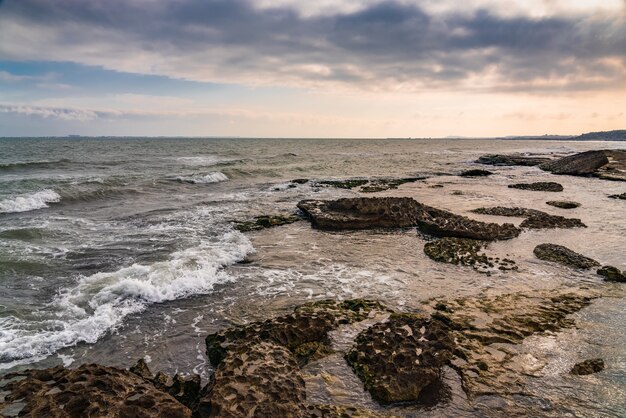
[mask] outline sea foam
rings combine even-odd
[[[53,190],[46,189],[36,192],[17,196],[0,201],[0,213],[8,213],[25,212],[45,208],[47,208],[49,203],[56,203],[61,200],[61,196]]]
[[[179,176],[174,179],[180,182],[194,184],[204,184],[215,183],[229,180],[228,177],[224,174],[220,172],[211,172],[211,173],[204,175]]]
[[[251,243],[242,233],[230,231],[202,242],[199,246],[174,253],[167,260],[148,265],[137,264],[112,272],[103,272],[80,278],[75,286],[60,291],[48,306],[56,315],[55,319],[47,320],[41,330],[32,330],[28,323],[24,323],[14,317],[2,318],[0,337],[0,363],[23,358],[49,355],[62,348],[75,345],[80,342],[94,343],[108,332],[120,326],[126,316],[145,310],[148,305],[186,297],[195,294],[210,293],[215,285],[230,282],[234,280],[223,268],[242,260],[248,254],[254,251]]]

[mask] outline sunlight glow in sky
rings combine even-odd
[[[129,0],[0,0],[0,136],[106,135],[302,137],[419,137],[575,134],[590,131],[626,128],[626,1],[622,0],[375,0]]]

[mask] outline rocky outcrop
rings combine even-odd
[[[153,384],[136,374],[126,370],[92,364],[82,365],[75,369],[70,369],[60,366],[43,370],[29,370],[11,375],[5,378],[22,379],[10,381],[3,389],[9,393],[0,404],[0,411],[14,403],[24,405],[18,416],[39,417],[180,417],[191,417],[192,411],[168,394],[156,388]]]
[[[230,350],[218,367],[206,392],[200,400],[198,410],[200,416],[213,417],[301,417],[305,416],[304,405],[306,397],[304,382],[296,361],[291,352],[283,346],[269,342],[250,341]]]
[[[610,195],[609,198],[618,199],[626,200],[626,192],[621,194]]]
[[[597,274],[605,277],[604,281],[615,282],[622,282],[622,283],[626,282],[626,271],[622,272],[615,267],[611,266],[604,266],[597,270]]]
[[[428,387],[438,385],[441,377],[441,368],[451,360],[455,345],[450,335],[447,325],[438,320],[415,314],[394,314],[385,322],[375,324],[357,336],[354,347],[347,353],[346,358],[373,398],[381,403],[416,401],[430,403],[429,399],[424,399],[424,394],[429,395]]]
[[[536,166],[551,161],[551,158],[535,157],[531,157],[520,155],[513,155],[491,154],[489,155],[482,156],[475,162],[478,163],[487,165],[504,166]]]
[[[579,153],[541,164],[539,168],[557,174],[583,176],[593,176],[609,180],[626,181],[626,151],[622,150],[598,150]]]
[[[580,203],[571,201],[549,201],[545,204],[552,206],[563,209],[572,209],[580,207],[581,205]]]
[[[462,172],[459,176],[466,177],[482,177],[489,176],[493,174],[493,172],[487,170],[477,169],[470,169],[472,170],[467,170]]]
[[[537,210],[518,207],[492,207],[490,208],[478,208],[471,211],[475,213],[497,216],[516,217],[526,218],[520,225],[521,228],[534,229],[565,228],[587,227],[579,218],[567,218],[557,215],[553,215]]]
[[[320,229],[327,230],[384,228],[403,228],[415,226],[425,233],[442,237],[455,237],[485,240],[510,239],[519,235],[520,231],[513,224],[502,224],[486,223],[478,221],[419,203],[410,198],[384,197],[386,198],[349,198],[330,201],[308,200],[301,201],[298,206],[311,220],[313,226]]]
[[[542,260],[559,263],[570,267],[582,269],[587,269],[601,265],[596,261],[577,253],[561,245],[549,244],[539,244],[533,251],[536,257]]]
[[[404,178],[388,178],[366,179],[325,180],[315,181],[314,186],[319,187],[332,187],[346,189],[354,189],[359,188],[359,191],[365,193],[370,193],[383,191],[391,189],[397,189],[401,184],[410,183],[425,179],[427,177],[406,177]]]
[[[489,273],[496,268],[500,270],[517,270],[518,268],[513,260],[490,257],[481,251],[486,245],[486,241],[482,241],[459,238],[443,238],[435,241],[426,243],[424,247],[424,252],[432,259],[436,261],[458,265],[469,266],[482,273]]]
[[[563,187],[561,184],[554,182],[537,182],[533,183],[524,183],[512,184],[507,187],[511,188],[525,190],[534,191],[557,192],[563,191]]]
[[[542,170],[549,171],[555,174],[563,174],[583,176],[588,176],[593,174],[599,168],[609,163],[609,160],[603,151],[588,151],[568,156],[552,161],[544,163],[539,166]]]
[[[575,364],[571,370],[570,373],[574,375],[587,375],[600,372],[600,371],[604,370],[605,365],[603,359],[589,359],[591,360],[586,360],[582,362]]]
[[[301,218],[295,215],[264,215],[255,217],[253,220],[247,221],[234,221],[234,226],[238,231],[243,232],[255,231],[264,229],[293,223],[301,220]]]

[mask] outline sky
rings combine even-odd
[[[626,0],[138,0],[0,0],[0,136],[57,136],[70,135],[302,137],[479,137],[556,134],[569,135],[601,130],[626,129]]]

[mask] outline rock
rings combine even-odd
[[[201,388],[201,377],[197,374],[193,374],[188,377],[178,374],[171,376],[166,374],[161,371],[153,375],[145,361],[141,358],[136,364],[129,369],[129,371],[139,376],[152,383],[156,388],[169,394],[181,403],[191,409],[193,409],[199,397]]]
[[[425,244],[424,251],[432,260],[459,265],[470,266],[480,272],[487,273],[494,268],[497,263],[499,270],[518,270],[514,261],[507,259],[500,260],[489,257],[484,253],[479,253],[487,244],[483,241],[459,238],[442,238]]]
[[[29,370],[11,375],[23,379],[10,382],[4,388],[8,393],[0,406],[0,410],[15,402],[24,404],[23,409],[19,412],[19,416],[44,417],[151,417],[191,417],[192,411],[168,394],[158,389],[152,384],[133,372],[94,364],[82,365],[75,369],[68,369],[62,366],[41,370]]]
[[[198,411],[200,417],[284,417],[305,417],[305,401],[306,395],[304,381],[296,361],[290,352],[283,346],[269,342],[252,341],[238,346],[230,351],[220,363],[206,392],[200,400]]]
[[[361,187],[360,191],[364,193],[368,193],[377,192],[383,191],[391,189],[396,189],[402,184],[414,182],[425,179],[427,177],[412,177],[408,178],[388,179],[381,179],[371,180],[369,184],[365,186]]]
[[[557,215],[553,215],[537,210],[518,207],[492,207],[490,208],[480,208],[472,210],[472,212],[482,214],[498,216],[517,217],[527,218],[520,224],[520,228],[535,229],[558,228],[564,228],[587,227],[580,219],[574,218],[567,218]]]
[[[605,365],[603,359],[591,359],[575,364],[569,374],[578,375],[587,375],[599,372],[604,370]]]
[[[459,176],[466,177],[480,177],[489,176],[495,173],[486,170],[476,169],[470,169],[472,170],[467,170],[462,172]]]
[[[626,200],[626,192],[621,194],[610,195],[609,198],[618,199]]]
[[[542,170],[549,171],[555,174],[562,174],[584,176],[590,176],[599,168],[609,163],[609,160],[603,151],[587,151],[585,152],[579,153],[548,162],[544,163],[539,166]]]
[[[301,220],[302,219],[295,215],[265,215],[255,217],[254,220],[248,221],[235,221],[235,229],[242,232],[254,231],[293,223]]]
[[[579,153],[548,162],[540,165],[541,169],[557,174],[573,175],[580,176],[593,176],[608,180],[626,181],[626,151],[622,150],[596,150]]]
[[[291,181],[292,183],[297,184],[305,184],[309,182],[309,179],[299,178],[301,179],[295,179]]]
[[[580,203],[571,201],[549,201],[545,203],[547,204],[558,208],[565,209],[572,209],[580,207],[581,205]]]
[[[311,220],[313,226],[320,229],[328,230],[387,228],[404,228],[416,226],[423,232],[436,236],[445,236],[486,240],[503,239],[509,239],[519,235],[520,230],[510,223],[502,225],[477,221],[442,210],[421,204],[410,198],[386,197],[384,198],[348,198],[331,201],[307,200],[301,201],[298,206]]]
[[[147,380],[152,380],[154,376],[153,375],[144,359],[139,359],[136,364],[129,369],[130,372],[134,373]]]
[[[535,191],[559,192],[563,191],[563,187],[561,184],[554,182],[536,182],[534,183],[521,183],[509,185],[508,187],[517,189]]]
[[[605,277],[604,281],[619,282],[626,282],[626,272],[620,272],[620,270],[615,267],[611,266],[604,266],[597,270],[597,274]]]
[[[338,325],[363,320],[374,310],[387,310],[384,306],[376,302],[366,300],[357,299],[340,302],[325,300],[299,306],[293,313],[262,322],[257,322],[242,326],[236,326],[207,336],[206,341],[208,357],[213,366],[218,366],[231,348],[250,341],[266,341],[286,347],[296,356],[299,364],[304,365],[313,358],[318,358],[330,352],[328,332],[335,329]]]
[[[389,415],[382,415],[376,412],[369,410],[365,410],[352,406],[321,405],[309,405],[307,408],[307,416],[311,418],[384,418],[382,417],[389,418]]]
[[[464,389],[471,399],[483,395],[494,395],[505,396],[517,393],[526,393],[524,382],[519,379],[520,374],[528,374],[523,362],[518,361],[515,345],[520,344],[529,336],[549,331],[556,332],[564,328],[573,327],[576,323],[568,316],[588,306],[597,294],[590,290],[572,288],[563,291],[555,290],[495,295],[481,295],[450,300],[432,300],[432,306],[445,305],[446,310],[436,310],[432,316],[450,327],[450,335],[456,343],[455,357],[450,363],[461,376]]]
[[[601,265],[596,261],[577,253],[561,245],[549,244],[539,244],[533,251],[537,258],[542,260],[556,262],[568,266],[581,269],[587,269]]]
[[[551,161],[551,158],[535,157],[531,157],[519,155],[509,155],[493,154],[479,157],[476,163],[499,166],[535,166]]]
[[[363,382],[365,387],[375,400],[385,404],[397,402],[418,401],[428,403],[429,399],[419,399],[422,393],[428,393],[427,388],[440,382],[441,368],[450,361],[455,344],[449,334],[448,326],[439,321],[419,315],[407,314],[392,314],[386,322],[375,324],[358,335],[354,346],[346,355],[346,359]]]
[[[369,181],[365,179],[348,179],[346,180],[322,180],[316,182],[316,186],[328,186],[337,188],[348,189],[352,189],[367,184]]]

